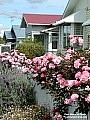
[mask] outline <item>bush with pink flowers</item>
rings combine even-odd
[[[77,112],[88,114],[88,112],[90,109],[90,50],[83,50],[82,47],[83,43],[83,39],[79,37],[77,37],[69,36],[70,40],[73,43],[71,44],[76,44],[80,46],[82,46],[78,50],[71,47],[71,49],[68,49],[65,56],[57,56],[51,53],[46,54],[43,56],[34,58],[31,60],[26,58],[25,55],[22,54],[17,51],[13,51],[10,53],[3,53],[0,55],[2,59],[2,62],[6,62],[13,67],[15,67],[16,66],[21,68],[23,74],[29,72],[34,75],[33,76],[34,80],[35,80],[39,83],[37,84],[41,84],[43,89],[48,89],[51,95],[55,96],[54,97],[55,104],[54,105],[54,109],[59,112],[63,115],[66,113],[67,113],[68,108],[71,104],[72,103],[76,102],[77,104],[77,109],[73,112]]]

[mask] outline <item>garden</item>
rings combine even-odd
[[[24,115],[28,116],[30,117],[26,119],[37,120],[50,120],[50,113],[52,113],[54,117],[53,119],[62,120],[67,119],[66,115],[68,114],[68,107],[73,105],[71,104],[76,104],[77,108],[74,110],[74,114],[79,113],[87,115],[90,110],[90,50],[88,49],[83,50],[83,39],[79,37],[73,37],[71,34],[69,37],[72,44],[73,46],[72,45],[69,49],[68,48],[65,55],[57,55],[50,53],[45,54],[41,54],[38,52],[34,58],[29,56],[32,52],[33,55],[33,49],[28,49],[29,53],[30,54],[25,55],[26,49],[26,47],[24,52],[23,50],[26,44],[26,42],[20,51],[20,49],[16,50],[12,50],[11,52],[5,52],[0,54],[1,62],[1,81],[2,85],[1,86],[2,90],[1,95],[2,93],[1,109],[5,108],[2,106],[6,106],[4,112],[2,113],[4,117],[5,116],[13,117],[17,120],[21,115],[24,120]],[[43,90],[44,89],[48,89],[50,95],[54,97],[53,104],[53,109],[49,112],[45,107],[36,105],[35,100],[35,94],[34,92],[30,80],[32,76],[33,80],[37,82],[37,84],[41,85]],[[73,47],[74,45],[77,46],[78,49],[77,49]],[[19,110],[20,112],[22,114],[19,114]],[[34,53],[37,51],[36,49]],[[39,116],[39,118],[35,117]],[[36,48],[35,45],[34,48]],[[41,115],[42,118],[40,118]],[[17,72],[15,73],[12,72]],[[23,73],[21,74],[18,73]],[[17,113],[16,115],[14,114]],[[29,116],[34,116],[32,117]]]

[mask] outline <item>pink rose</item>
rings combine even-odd
[[[89,103],[90,103],[90,93],[85,99],[86,102]]]
[[[30,68],[24,67],[22,67],[22,73],[26,73],[29,69]]]
[[[78,41],[80,46],[84,45],[83,44],[83,42],[84,40],[80,37],[79,36]]]
[[[71,55],[70,54],[66,54],[65,59],[66,60],[70,60],[71,59]]]
[[[78,60],[74,61],[74,66],[75,68],[79,68],[81,64],[80,61],[80,59],[76,59]]]
[[[69,99],[65,99],[64,103],[66,104],[70,104],[71,102],[71,100]]]
[[[49,67],[50,69],[54,69],[55,67],[56,66],[52,63],[49,63]]]
[[[44,68],[41,68],[41,72],[43,72],[47,70],[46,67],[42,67]]]
[[[90,67],[86,66],[84,66],[83,65],[82,70],[89,71],[90,71]]]
[[[60,57],[56,57],[51,61],[55,62],[53,63],[57,65],[61,63],[60,62],[64,59],[63,58],[59,56]]]
[[[47,74],[43,73],[42,72],[41,77],[46,77],[46,75]]]
[[[76,100],[79,96],[78,94],[72,94],[70,99],[71,99],[72,102]]]
[[[76,79],[80,78],[81,74],[81,72],[79,72],[75,74],[75,77]]]
[[[80,77],[80,82],[81,80],[84,84],[87,80],[88,82],[89,76],[89,72],[87,71],[83,71]]]
[[[75,85],[75,80],[68,80],[68,87],[70,88]]]
[[[73,35],[69,35],[69,39],[72,39],[74,36]]]

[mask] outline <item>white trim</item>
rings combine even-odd
[[[83,23],[82,26],[90,26],[90,19],[89,19]]]
[[[46,32],[50,30],[52,30],[58,27],[51,27],[53,28],[50,28],[46,29],[40,31],[42,32]]]
[[[77,12],[72,14],[65,18],[59,21],[56,21],[58,22],[51,24],[55,26],[58,25],[65,23],[83,23],[84,21],[84,19],[82,17],[84,13],[85,12],[81,10]],[[81,20],[79,17],[79,16],[82,18]]]

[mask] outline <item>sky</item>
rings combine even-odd
[[[0,34],[4,33],[3,32],[3,30],[10,29],[12,25],[20,25],[22,16],[23,13],[38,14],[53,14],[60,15],[58,14],[62,15],[64,11],[67,4],[68,0],[0,0]]]

